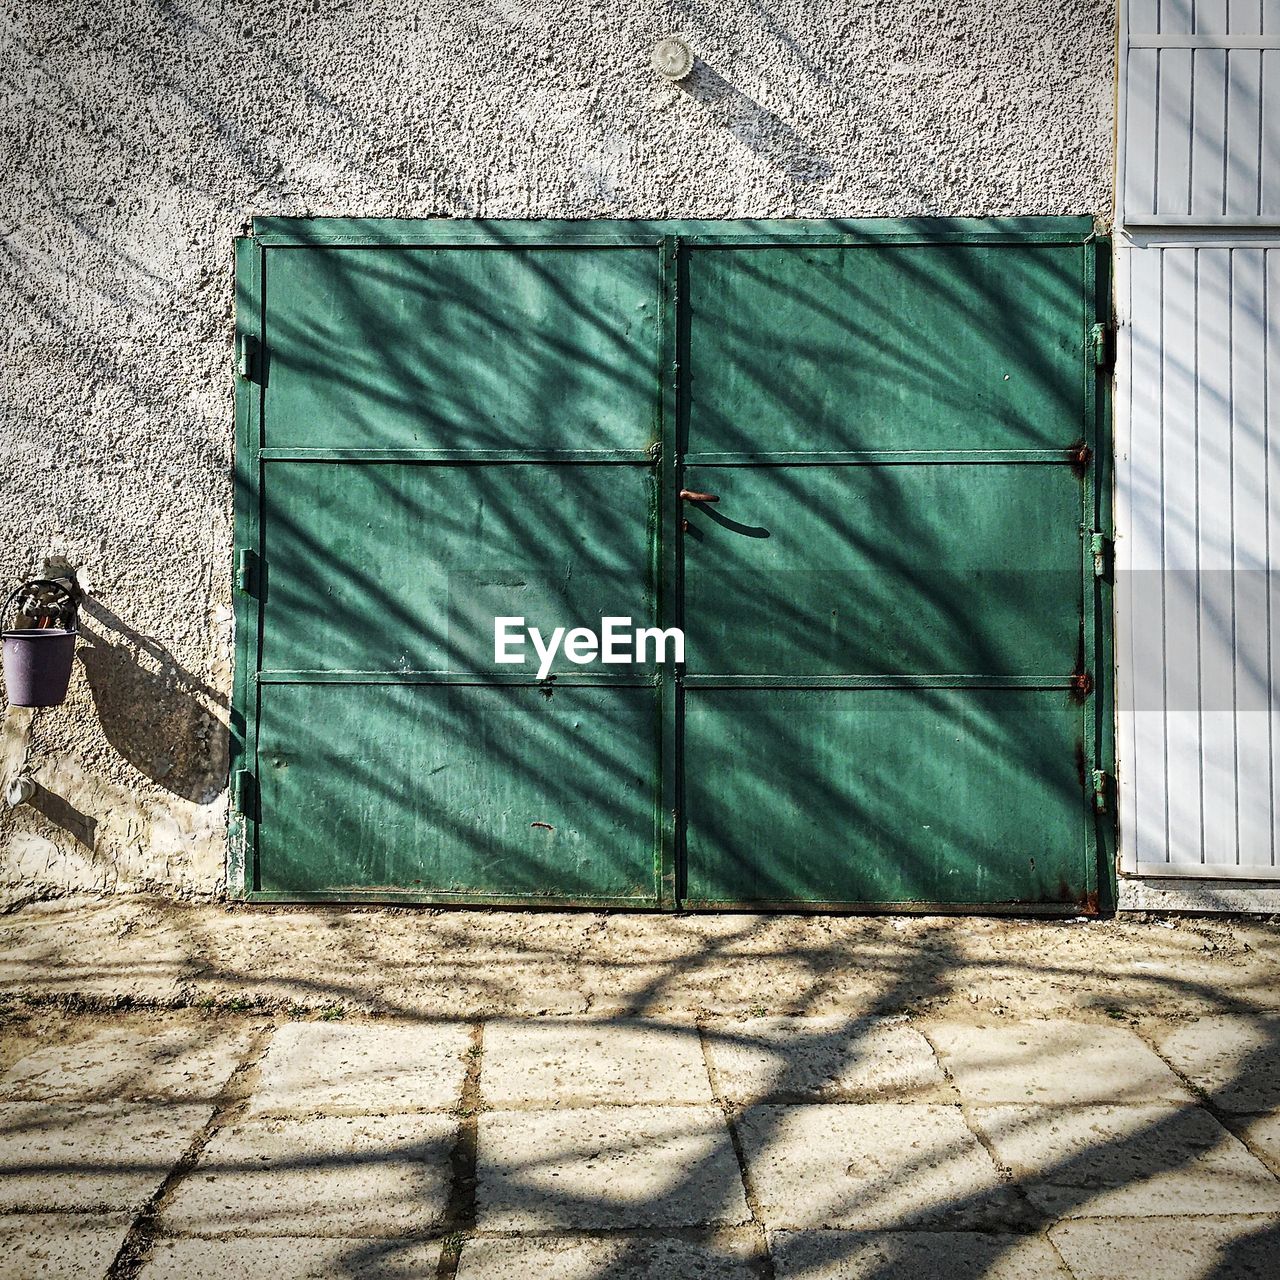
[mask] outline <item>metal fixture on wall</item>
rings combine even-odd
[[[694,56],[688,44],[678,37],[668,37],[658,41],[651,54],[650,62],[653,69],[669,81],[678,81],[688,76],[693,67]]]
[[[10,807],[15,807],[28,803],[36,793],[36,783],[29,775],[23,774],[10,779],[5,788],[5,800]]]

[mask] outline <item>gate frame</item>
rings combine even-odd
[[[1112,545],[1113,435],[1111,371],[1096,359],[1089,326],[1099,322],[1113,332],[1111,242],[1090,217],[1033,216],[1012,218],[631,220],[508,220],[262,217],[253,219],[251,233],[235,240],[235,428],[232,593],[234,608],[233,683],[229,719],[228,835],[226,872],[229,897],[256,903],[328,902],[682,911],[677,884],[684,806],[679,772],[681,683],[672,660],[656,673],[661,721],[654,906],[639,906],[634,899],[575,900],[413,891],[280,892],[257,889],[257,795],[252,782],[257,750],[262,605],[253,592],[256,566],[261,564],[261,431],[266,362],[264,352],[266,252],[283,247],[371,248],[632,247],[657,250],[661,265],[661,448],[657,469],[661,505],[655,547],[659,626],[681,626],[683,562],[680,554],[677,438],[682,402],[680,277],[685,246],[762,247],[904,246],[944,244],[1077,246],[1084,249],[1081,297],[1086,313],[1082,327],[1083,437],[1093,460],[1082,480],[1082,560],[1084,648],[1094,677],[1085,723],[1086,768],[1104,772],[1106,807],[1084,823],[1086,902],[963,905],[924,902],[747,904],[715,910],[1056,916],[1114,912],[1116,897],[1116,826],[1113,589],[1110,567],[1098,578],[1087,532],[1100,531]]]

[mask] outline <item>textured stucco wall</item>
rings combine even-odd
[[[230,679],[230,536],[232,240],[253,213],[513,217],[677,217],[1106,213],[1111,206],[1114,11],[1110,0],[808,0],[734,0],[649,6],[603,0],[284,0],[269,5],[195,0],[29,0],[0,4],[0,224],[6,367],[0,383],[0,581],[68,560],[90,594],[71,699],[63,710],[7,716],[0,751],[6,777],[26,759],[41,785],[35,806],[0,813],[0,888],[10,896],[86,887],[216,892],[223,875],[227,704]],[[688,38],[701,62],[681,88],[661,83],[646,64],[654,40],[673,31]]]

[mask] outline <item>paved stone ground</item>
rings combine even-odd
[[[1235,922],[1053,926],[1011,922],[786,921],[720,917],[708,924],[629,917],[509,916],[501,943],[490,915],[257,914],[211,908],[203,958],[153,904],[100,905],[56,904],[0,919],[0,1277],[459,1277],[463,1280],[601,1280],[606,1277],[814,1280],[1222,1280],[1280,1275],[1280,1019],[1270,984],[1275,945],[1268,926]],[[446,935],[459,943],[436,975],[425,960],[359,979],[356,963],[317,969],[336,920],[419,939],[433,956]],[[592,987],[592,1009],[544,1013],[522,1008],[521,963],[542,977],[542,995],[582,988],[588,964],[621,968],[628,937],[650,999],[612,1001]],[[413,985],[478,972],[493,957],[492,988],[460,983],[455,1012],[443,1014],[447,990],[413,995]],[[271,942],[267,961],[244,949],[234,983],[222,928]]]

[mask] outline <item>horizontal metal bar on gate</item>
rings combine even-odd
[[[1058,231],[1028,232],[993,229],[987,233],[980,230],[931,233],[927,231],[879,232],[872,234],[797,235],[784,239],[745,235],[737,237],[730,235],[685,235],[677,237],[682,246],[695,250],[777,248],[842,248],[937,247],[960,245],[981,245],[985,247],[1023,247],[1030,245],[1045,247],[1079,247],[1085,243],[1087,235]]]
[[[1051,690],[1071,688],[1073,677],[1068,675],[901,674],[789,675],[767,674],[745,675],[685,673],[682,684],[690,688],[793,688],[797,689],[850,688],[994,688]]]
[[[818,248],[873,248],[980,244],[986,246],[1079,246],[1085,242],[1086,236],[1059,232],[1011,232],[994,230],[955,232],[879,232],[868,235],[855,234],[768,236],[691,235],[651,236],[611,240],[598,237],[564,238],[542,241],[501,240],[488,237],[467,238],[456,236],[440,240],[412,239],[393,241],[370,237],[342,236],[309,239],[276,233],[263,233],[253,237],[262,247],[273,250],[304,248],[344,249],[550,251],[588,249],[600,250],[659,249],[663,239],[670,238],[691,249]]]
[[[364,684],[523,686],[542,689],[550,687],[609,686],[637,688],[656,687],[660,681],[657,674],[640,675],[599,671],[554,673],[545,681],[524,672],[360,671],[291,670],[262,670],[252,678],[261,684]]]
[[[417,903],[426,905],[529,906],[620,908],[660,911],[664,906],[657,897],[595,897],[584,895],[521,895],[428,891],[388,888],[355,887],[310,891],[248,890],[246,900],[261,903],[350,902],[356,901]],[[730,901],[725,900],[681,898],[677,909],[694,911],[741,912],[779,911],[809,914],[838,912],[867,913],[972,915],[976,910],[985,915],[1078,916],[1083,912],[1085,904],[1045,902],[962,903],[907,900],[869,903],[860,901],[776,899]]]
[[[496,907],[509,906],[517,907],[548,906],[563,908],[578,906],[596,908],[659,909],[660,899],[652,895],[641,897],[538,894],[522,895],[432,891],[416,891],[411,889],[352,886],[312,891],[249,890],[246,896],[249,901],[264,903],[349,902],[358,901],[381,902],[399,902],[430,905],[472,905]]]
[[[1078,462],[1078,447],[1071,449],[997,450],[824,451],[692,452],[683,455],[682,462],[688,466],[815,465],[900,465],[1013,463],[1062,464]]]
[[[1126,38],[1129,48],[1152,48],[1226,50],[1257,50],[1280,49],[1280,34],[1236,34],[1214,33],[1189,34],[1157,33],[1130,33]]]
[[[1081,244],[1093,234],[1092,219],[1072,216],[998,219],[938,218],[934,219],[652,220],[424,219],[296,218],[267,216],[253,220],[253,237],[262,248],[318,247],[458,249],[657,248],[664,239],[677,239],[686,246],[711,247],[908,244],[973,243],[996,244]]]
[[[654,222],[617,220],[427,219],[333,218],[303,219],[270,216],[253,220],[253,239],[266,248],[312,248],[473,249],[494,248],[498,249],[619,248],[656,249],[670,232]]]
[[[981,915],[1074,916],[1085,914],[1085,902],[1048,902],[1029,900],[1025,902],[965,903],[910,900],[877,902],[801,899],[720,900],[716,899],[682,898],[679,902],[679,910],[727,912],[780,912],[814,914],[822,913],[944,915]]]
[[[611,463],[646,464],[654,461],[654,455],[647,449],[580,450],[565,449],[531,450],[462,450],[419,448],[381,448],[372,447],[320,448],[272,446],[260,448],[258,456],[264,461],[376,463],[385,462],[434,462],[456,464],[513,463],[531,464],[550,463]]]
[[[598,236],[566,237],[546,241],[512,240],[482,236],[471,238],[455,235],[439,240],[409,238],[402,241],[389,241],[373,236],[364,237],[339,235],[332,239],[311,239],[273,233],[264,233],[254,237],[261,245],[272,250],[298,248],[424,250],[487,250],[548,251],[581,249],[622,250],[634,249],[653,250],[659,248],[664,237],[657,235],[609,239]]]

